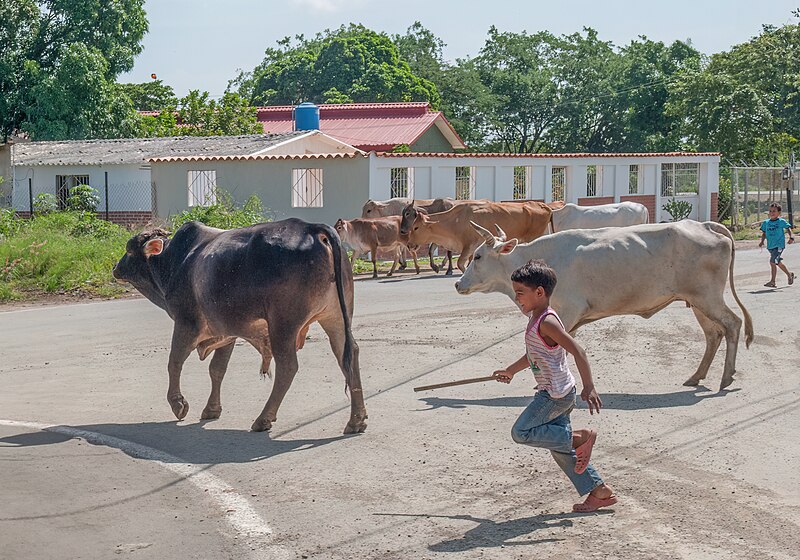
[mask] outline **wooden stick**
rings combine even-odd
[[[417,387],[413,388],[415,392],[423,391],[448,387],[468,384],[488,381],[498,379],[494,376],[487,376],[483,377],[472,378],[449,382]]]

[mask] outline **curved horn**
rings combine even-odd
[[[504,242],[508,239],[506,234],[499,225],[495,224],[495,227],[498,233],[500,240]]]
[[[469,222],[475,230],[481,235],[487,243],[494,244],[495,238],[493,234],[488,230],[484,228],[478,224],[472,221]]]

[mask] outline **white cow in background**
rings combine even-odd
[[[593,206],[581,206],[571,203],[565,204],[562,208],[553,210],[551,222],[552,233],[574,229],[594,229],[606,227],[622,227],[649,223],[649,213],[646,207],[642,204],[626,201],[626,202]]]
[[[675,301],[685,301],[692,309],[705,335],[706,350],[698,369],[684,384],[694,386],[704,379],[724,335],[727,345],[721,390],[732,383],[742,320],[726,305],[723,294],[729,278],[732,295],[743,312],[747,347],[753,340],[752,319],[736,294],[733,278],[735,251],[733,238],[726,228],[718,223],[686,220],[674,223],[637,225],[632,227],[573,230],[547,235],[525,244],[518,244],[517,238],[508,240],[500,228],[498,238],[477,224],[472,224],[486,241],[474,253],[473,260],[455,286],[459,293],[499,292],[515,298],[510,278],[513,271],[533,259],[542,259],[557,273],[557,285],[551,297],[551,305],[557,310],[566,330],[572,333],[581,326],[606,317],[621,315],[637,315],[648,318]]]

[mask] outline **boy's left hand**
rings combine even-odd
[[[581,393],[581,399],[586,402],[587,402],[590,414],[593,414],[595,409],[599,414],[602,406],[602,402],[598,394],[593,386],[584,386],[584,387]]]

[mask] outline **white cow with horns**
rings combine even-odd
[[[556,271],[558,281],[550,302],[558,312],[567,331],[573,332],[581,326],[609,316],[636,315],[648,318],[675,301],[685,301],[692,309],[706,337],[705,353],[696,371],[683,385],[696,386],[706,375],[724,335],[727,345],[721,390],[732,383],[742,320],[725,304],[723,294],[728,278],[733,297],[743,312],[747,348],[753,340],[752,318],[735,292],[733,276],[735,253],[733,238],[725,227],[717,223],[686,220],[675,223],[638,225],[629,227],[563,231],[520,245],[516,239],[507,240],[504,232],[498,227],[499,238],[478,224],[472,224],[486,241],[475,252],[473,260],[455,286],[460,294],[499,292],[515,299],[510,278],[513,271],[533,259],[543,260]]]

